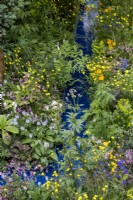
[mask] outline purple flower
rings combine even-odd
[[[128,164],[133,164],[133,150],[129,149],[130,150],[126,150],[125,155],[125,162]]]
[[[119,58],[120,62],[120,63],[118,67],[122,69],[123,70],[124,70],[128,67],[129,61],[127,59],[123,58]]]

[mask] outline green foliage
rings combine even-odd
[[[7,145],[9,145],[11,141],[11,137],[9,133],[11,133],[15,134],[19,133],[18,128],[14,126],[11,125],[11,120],[13,119],[7,120],[7,119],[6,115],[1,115],[0,118],[0,128],[2,136],[3,142]]]
[[[52,41],[61,41],[64,39],[69,39],[73,37],[71,33],[74,31],[76,22],[77,20],[77,16],[79,12],[80,1],[76,0],[72,2],[53,1],[49,2],[46,0],[40,0],[42,1],[35,0],[33,1],[29,0],[23,1],[25,0],[18,0],[17,2],[13,0],[3,1],[1,3],[0,12],[2,16],[2,19],[0,23],[1,31],[1,48],[4,48],[6,50],[13,48],[17,44],[22,46],[26,49],[30,47],[32,50],[34,45],[40,43],[40,42],[44,43]]]

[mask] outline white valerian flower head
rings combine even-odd
[[[93,122],[96,122],[96,119],[93,119]]]
[[[29,138],[32,138],[34,136],[31,134],[29,134]]]
[[[54,111],[55,110],[58,110],[58,106],[53,106]]]
[[[49,106],[45,105],[44,107],[47,112],[49,110]]]
[[[44,146],[45,148],[49,148],[49,143],[48,142],[44,142]]]
[[[22,130],[25,130],[25,127],[21,126],[20,129],[20,130],[24,131]]]
[[[60,102],[59,107],[62,108],[63,106],[62,102],[61,104]]]
[[[58,101],[57,103],[54,99],[51,104],[51,106],[55,106],[58,105]]]
[[[31,121],[28,119],[27,118],[25,122],[28,123]]]
[[[38,127],[40,125],[42,124],[39,122],[37,122]]]

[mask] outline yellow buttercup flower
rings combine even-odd
[[[101,70],[99,68],[96,72],[97,74],[101,74]]]
[[[100,81],[104,80],[104,76],[102,75],[99,77],[99,80],[102,80]]]
[[[109,146],[107,145],[111,142],[110,141],[106,142],[108,141],[104,142],[103,143],[104,146]]]
[[[79,195],[78,200],[82,200],[83,199],[81,195],[80,197]]]

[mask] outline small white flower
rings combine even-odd
[[[34,136],[31,134],[29,134],[29,138],[32,138]]]
[[[31,121],[28,119],[26,119],[26,123],[29,123]]]
[[[49,129],[51,130],[55,127],[53,125],[50,125]]]
[[[95,136],[93,134],[91,138],[93,140],[95,140]]]
[[[98,141],[97,139],[97,144],[100,144],[101,142],[100,138]]]
[[[60,102],[59,107],[62,108],[63,106],[62,102],[61,104]]]
[[[93,122],[96,122],[96,119],[93,119]]]
[[[22,130],[24,130],[26,129],[22,126],[21,125],[20,130],[24,131]]]
[[[45,176],[45,180],[48,181],[48,176]]]
[[[45,148],[49,148],[49,143],[48,142],[44,142],[44,146]]]
[[[24,116],[26,112],[24,111],[22,111],[22,113]]]
[[[55,110],[58,110],[58,106],[53,106],[54,111]]]
[[[49,111],[47,110],[49,110],[49,106],[46,105],[45,108],[45,110]]]
[[[19,124],[17,123],[19,122],[15,121],[13,122],[12,123],[12,124],[17,125]]]
[[[38,182],[38,186],[42,185],[41,184],[41,182]]]
[[[52,101],[51,106],[53,106],[58,105],[58,101],[57,103],[54,99],[54,101]]]

